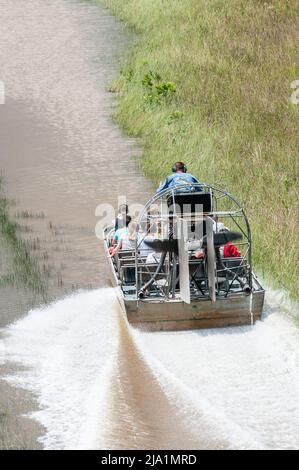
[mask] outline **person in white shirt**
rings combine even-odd
[[[126,215],[124,227],[120,228],[119,229],[115,231],[113,238],[112,245],[115,246],[116,246],[118,242],[119,242],[122,235],[123,234],[127,234],[128,230],[128,227],[131,221],[131,217],[132,216]]]
[[[111,256],[113,256],[120,250],[135,250],[136,242],[136,237],[137,239],[137,243],[140,236],[136,231],[137,227],[137,223],[134,221],[130,221],[126,229],[120,229],[116,232],[115,236],[116,235],[118,231],[117,241],[118,239],[117,244],[113,251],[112,250]]]

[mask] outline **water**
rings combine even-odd
[[[129,202],[144,201],[152,191],[151,185],[139,173],[133,157],[140,154],[134,142],[124,137],[111,118],[115,103],[106,86],[116,71],[116,60],[129,42],[120,25],[106,12],[89,2],[70,0],[29,0],[25,1],[1,0],[0,7],[1,24],[0,79],[5,83],[6,104],[0,106],[1,169],[4,177],[6,194],[16,201],[10,212],[29,230],[22,235],[37,242],[33,253],[38,260],[50,267],[50,291],[57,300],[49,305],[27,310],[23,292],[19,292],[18,308],[12,311],[11,306],[15,294],[12,288],[1,289],[1,325],[12,323],[1,330],[0,357],[5,381],[13,386],[33,392],[39,408],[29,407],[29,415],[43,426],[39,431],[39,442],[47,449],[94,448],[205,448],[298,448],[298,394],[299,390],[298,331],[282,312],[282,301],[269,291],[264,321],[254,326],[179,333],[146,333],[129,328],[113,289],[106,287],[106,266],[101,244],[94,235],[96,205],[100,202],[117,203],[117,195],[127,195]],[[10,401],[12,393],[3,399]],[[70,296],[71,289],[79,289]]]
[[[115,105],[114,96],[106,90],[116,73],[117,60],[129,42],[129,38],[113,17],[91,2],[83,2],[72,0],[55,0],[48,2],[41,0],[30,0],[26,1],[2,0],[0,4],[1,23],[0,28],[1,41],[0,50],[0,79],[5,85],[6,100],[4,105],[0,105],[0,140],[1,144],[0,165],[5,185],[5,193],[16,202],[11,211],[19,222],[30,229],[24,237],[35,242],[35,254],[50,273],[50,292],[54,295],[80,287],[94,287],[106,284],[105,265],[102,245],[93,234],[98,219],[95,215],[96,206],[101,203],[109,203],[116,207],[119,196],[126,196],[129,203],[146,201],[152,190],[150,183],[139,173],[134,158],[139,155],[139,150],[133,141],[124,137],[111,118]]]
[[[299,444],[299,409],[298,405],[299,387],[299,332],[291,321],[279,313],[280,304],[276,304],[271,300],[266,306],[266,319],[254,326],[173,333],[147,333],[131,329],[126,322],[115,292],[112,288],[80,292],[41,309],[32,310],[27,317],[6,329],[0,357],[3,361],[22,364],[23,370],[5,376],[8,382],[34,392],[38,398],[40,410],[30,414],[48,430],[40,439],[46,449],[105,449],[122,448],[247,449],[296,449]]]
[[[0,4],[0,86],[5,89],[5,104],[0,103],[0,172],[3,177],[4,194],[11,200],[10,214],[21,226],[20,235],[32,246],[31,255],[39,264],[42,275],[48,286],[48,297],[55,299],[81,288],[96,288],[107,284],[106,265],[102,243],[95,237],[94,230],[98,219],[95,215],[95,208],[100,203],[111,203],[115,208],[119,196],[125,195],[129,203],[146,201],[152,190],[150,183],[140,175],[135,159],[141,154],[133,141],[124,137],[111,118],[115,105],[114,96],[106,90],[117,71],[118,59],[132,40],[109,13],[90,1],[64,0],[30,0],[26,1],[2,0]],[[32,305],[40,303],[38,296],[22,286],[9,285],[2,286],[0,282],[0,328],[25,315]],[[25,429],[18,416],[20,400],[14,391],[0,381],[0,411],[8,417],[10,432],[4,431],[5,446],[32,446],[33,439],[24,439]],[[0,280],[4,276],[15,278],[15,268],[0,236]],[[2,431],[0,427],[0,448],[3,444]],[[35,409],[33,400],[28,409]]]

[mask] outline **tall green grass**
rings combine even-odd
[[[218,184],[232,193],[243,203],[250,220],[253,233],[253,251],[255,265],[264,277],[272,280],[276,286],[288,289],[292,296],[298,299],[298,160],[299,138],[298,126],[299,106],[291,103],[291,82],[299,78],[298,49],[298,31],[299,3],[294,0],[253,1],[237,0],[170,0],[99,0],[136,32],[135,44],[124,61],[120,76],[111,89],[119,93],[119,104],[116,116],[126,133],[138,139],[143,149],[143,155],[140,161],[142,171],[157,183],[169,173],[174,161],[183,160],[200,180]]]

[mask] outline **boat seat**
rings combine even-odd
[[[206,220],[198,220],[199,217],[212,211],[212,196],[210,192],[186,192],[184,193],[178,193],[174,194],[174,198],[171,196],[168,197],[167,202],[170,217],[176,212],[187,221],[188,233],[188,238],[193,239],[195,235],[196,240],[206,235]],[[173,205],[175,202],[175,208]]]
[[[244,278],[246,278],[248,271],[248,266],[247,259],[242,257],[235,257],[233,258],[222,258],[223,263],[231,272],[226,271],[222,270],[217,270],[218,293],[222,290],[226,291],[231,288],[236,288],[240,291],[241,287],[239,279],[241,278],[244,283]]]
[[[120,250],[116,253],[116,257],[120,259],[128,257],[135,257],[135,250]]]
[[[238,276],[242,276],[241,277],[246,275],[247,268],[248,266],[246,258],[240,257],[235,257],[231,258],[223,258],[222,261],[225,267],[226,267],[232,271]],[[217,273],[218,277],[221,276],[228,277],[226,278],[231,279],[234,277],[233,274],[222,270],[217,270]]]
[[[119,273],[120,279],[122,283],[135,283],[135,262],[131,261],[133,262],[120,266]]]
[[[120,266],[119,274],[121,282],[126,283],[131,283],[135,282],[135,260],[131,260],[131,261],[127,263]],[[144,283],[151,278],[157,267],[157,264],[148,264],[141,266],[139,264],[138,270],[138,274],[140,277],[142,283]],[[158,276],[157,279],[165,278],[162,271]]]
[[[169,213],[172,214],[174,213],[173,201],[176,206],[180,210],[182,215],[185,213],[189,214],[208,213],[212,212],[212,196],[210,192],[194,192],[191,191],[187,192],[178,193],[174,194],[174,198],[170,195],[167,200],[167,204],[169,208]]]
[[[118,259],[118,263],[120,267],[124,266],[125,265],[131,265],[131,264],[135,266],[135,257],[123,257],[125,258]]]
[[[203,259],[190,259],[189,262],[189,269],[190,277],[193,278],[199,279],[200,278],[206,278],[205,268],[205,264]]]
[[[156,271],[158,264],[156,263],[146,263],[142,265],[140,265],[138,266],[139,272],[142,273],[146,274],[147,273],[154,273]],[[163,274],[163,268],[161,271],[161,274]]]
[[[121,267],[123,263],[124,263],[128,260],[132,260],[133,258],[135,261],[135,251],[129,250],[120,250],[115,254],[114,258],[118,272],[120,272]]]
[[[156,272],[157,267],[157,263],[146,263],[142,264],[139,264],[138,269],[138,273],[141,286],[151,279],[152,275]],[[165,268],[162,268],[161,272],[157,275],[156,280],[157,281],[162,280],[160,279],[165,279]]]
[[[192,284],[200,291],[203,296],[205,294],[204,293],[203,289],[207,289],[207,283],[208,281],[207,276],[205,270],[205,263],[204,259],[198,259],[194,258],[189,260],[189,270],[190,284],[194,283]]]
[[[135,260],[135,255],[133,256],[125,256],[118,260],[118,268],[119,276],[122,282],[131,282],[135,281],[135,267],[136,269]],[[139,257],[138,260],[138,266],[145,266],[146,258],[147,257]]]

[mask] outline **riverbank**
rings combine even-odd
[[[174,161],[183,160],[200,180],[218,184],[232,193],[242,202],[249,217],[253,234],[253,250],[255,267],[267,281],[276,287],[287,290],[295,301],[299,299],[297,287],[298,271],[297,255],[298,237],[298,223],[295,216],[298,212],[298,151],[299,147],[298,124],[299,106],[290,101],[292,82],[299,77],[299,70],[296,57],[298,7],[295,1],[250,2],[240,1],[174,1],[167,4],[161,0],[98,0],[137,32],[135,44],[124,61],[120,77],[112,84],[111,91],[117,92],[119,101],[116,118],[126,133],[138,140],[143,149],[141,168],[156,184],[169,173]]]

